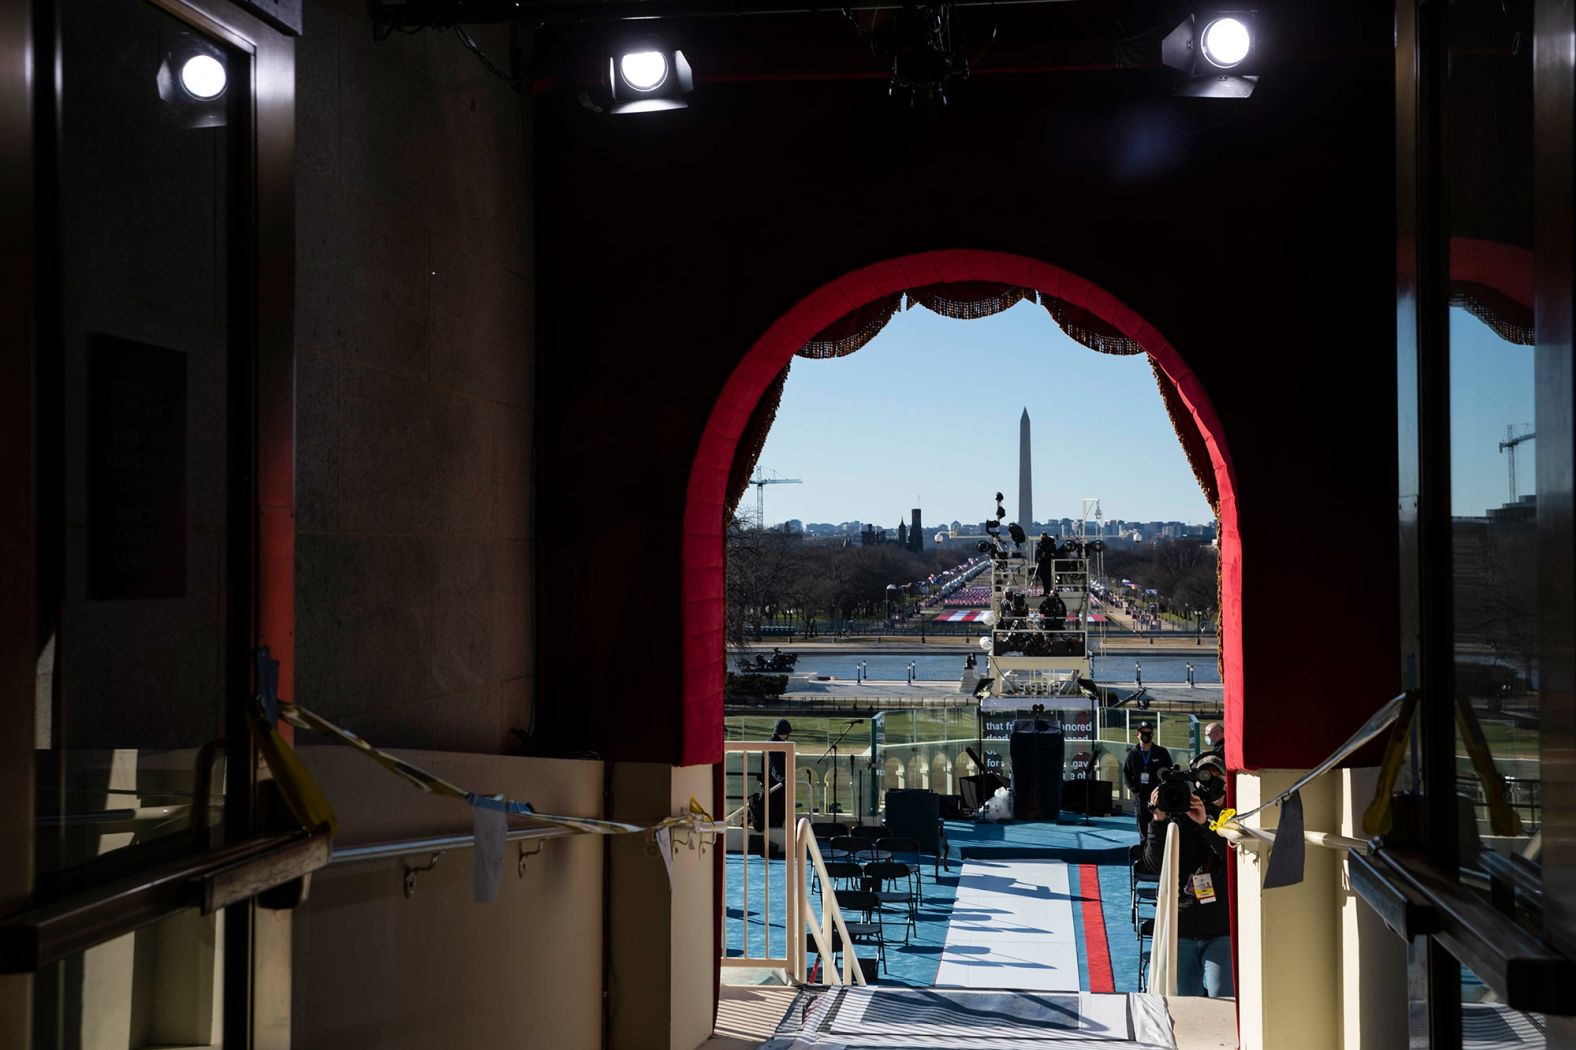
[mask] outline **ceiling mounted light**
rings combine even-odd
[[[657,42],[645,41],[626,46],[608,57],[608,73],[612,102],[609,113],[644,113],[687,108],[688,104],[683,97],[693,91],[693,73],[682,52]]]
[[[1161,56],[1163,64],[1186,74],[1174,93],[1184,97],[1247,98],[1257,85],[1260,47],[1256,27],[1256,13],[1252,11],[1210,9],[1191,14],[1163,39]]]
[[[226,124],[228,74],[226,53],[209,39],[190,33],[179,33],[171,41],[156,75],[157,91],[176,123],[185,128],[217,127]]]
[[[1206,24],[1200,36],[1200,50],[1204,59],[1216,68],[1228,69],[1238,66],[1247,56],[1251,47],[1251,37],[1245,24],[1235,17],[1222,16]]]

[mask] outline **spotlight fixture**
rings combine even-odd
[[[668,47],[662,42],[647,39],[628,43],[608,57],[608,77],[612,96],[611,113],[646,113],[687,108],[688,104],[683,97],[693,91],[693,76],[691,68],[682,51]]]
[[[1009,534],[1015,544],[1020,546],[1026,541],[1026,535],[1022,527],[1017,522],[1013,522],[1008,525]]]
[[[226,123],[227,56],[219,47],[204,38],[182,33],[173,40],[156,73],[156,83],[159,96],[179,125],[186,128],[219,127]]]
[[[204,54],[199,54],[187,59],[182,65],[179,78],[182,87],[194,98],[205,101],[213,99],[223,93],[226,85],[226,73],[223,65],[214,57]]]
[[[1161,57],[1164,64],[1186,75],[1174,93],[1183,97],[1244,98],[1250,96],[1258,81],[1259,42],[1254,11],[1204,9],[1190,15],[1163,39]]]

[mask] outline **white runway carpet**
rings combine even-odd
[[[1080,986],[1074,913],[1067,864],[1054,861],[968,861],[963,867],[954,908],[935,983],[938,988],[999,989],[1078,992]]]

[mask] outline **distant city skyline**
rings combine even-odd
[[[1022,303],[992,318],[958,321],[918,308],[902,312],[870,344],[851,356],[833,360],[794,359],[777,417],[759,460],[767,475],[802,479],[803,484],[766,486],[765,515],[768,525],[796,519],[806,523],[870,522],[892,530],[918,506],[926,524],[982,522],[992,513],[994,492],[1003,492],[1009,520],[1016,520],[1019,422],[1025,408],[1032,422],[1033,508],[1039,521],[1078,517],[1084,496],[1101,497],[1103,518],[1205,524],[1214,520],[1167,417],[1146,356],[1121,357],[1097,353],[1068,338],[1038,304]],[[754,514],[753,490],[739,508]]]

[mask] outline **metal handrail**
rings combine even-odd
[[[378,859],[417,855],[437,855],[474,846],[475,836],[471,833],[458,833],[449,835],[409,838],[344,847],[336,846],[328,862],[330,868]],[[580,833],[565,827],[534,826],[510,828],[505,835],[505,841],[536,840],[564,837]]]
[[[801,873],[807,870],[806,859],[812,865],[822,888],[822,911],[820,923],[810,922],[809,929],[822,962],[832,959],[833,931],[841,938],[843,953],[841,976],[829,963],[823,967],[833,986],[854,984],[861,987],[867,985],[862,968],[855,965],[855,946],[839,907],[809,820],[801,817],[797,827],[794,850]],[[788,945],[794,981],[801,984],[807,983],[806,956],[802,925]],[[811,917],[812,911],[808,886],[802,875],[797,882],[801,916]]]
[[[285,885],[325,866],[331,849],[328,831],[298,831],[262,834],[214,850],[198,847],[106,883],[0,918],[0,974],[32,973],[67,957],[190,908],[197,908],[206,914]]]
[[[1153,927],[1147,991],[1151,994],[1174,996],[1176,992],[1176,973],[1179,848],[1179,829],[1175,821],[1168,821],[1165,835],[1164,854],[1158,881]]]

